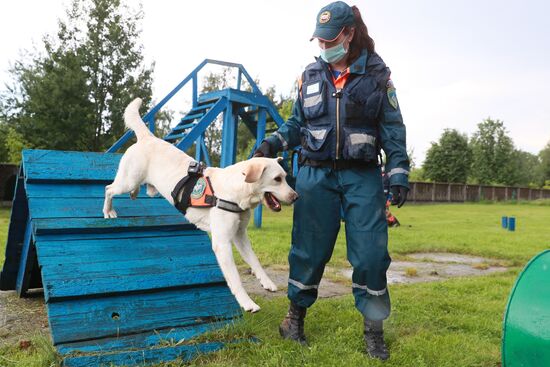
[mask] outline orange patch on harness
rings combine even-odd
[[[214,206],[213,200],[213,190],[209,179],[203,176],[198,179],[196,183],[190,196],[190,207],[210,207]]]

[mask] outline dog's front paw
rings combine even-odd
[[[267,278],[263,279],[261,279],[260,282],[263,288],[267,290],[272,292],[276,292],[278,288],[277,287],[271,279]]]
[[[237,298],[237,300],[239,304],[245,311],[253,313],[257,312],[260,310],[260,306],[259,306],[248,297],[247,298],[249,299],[241,299]]]
[[[104,211],[104,218],[117,218],[117,214],[115,210],[111,210],[107,211]]]

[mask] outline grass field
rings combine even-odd
[[[233,339],[255,335],[261,341],[256,343],[248,342],[236,343],[217,353],[204,356],[194,361],[192,365],[209,366],[441,366],[500,366],[500,344],[503,313],[510,290],[521,268],[531,257],[550,246],[550,204],[542,202],[537,204],[409,205],[395,211],[403,226],[390,230],[390,253],[394,259],[405,257],[408,253],[426,251],[441,251],[477,255],[492,258],[512,266],[509,271],[482,277],[453,279],[441,282],[391,286],[392,315],[386,325],[387,340],[393,357],[385,363],[368,360],[363,353],[361,316],[354,308],[352,295],[318,301],[309,311],[305,327],[311,347],[305,348],[279,338],[276,327],[286,312],[288,302],[285,296],[270,300],[254,297],[263,309],[257,314],[246,314],[241,322],[208,338]],[[264,225],[261,230],[250,228],[250,234],[255,250],[264,265],[286,265],[292,218],[291,208],[285,207],[281,214],[264,213]],[[27,351],[18,351],[15,347],[0,349],[0,365],[47,366],[54,362],[51,346],[41,338]],[[332,266],[346,266],[345,239],[340,235],[331,262]],[[3,260],[8,211],[0,208],[0,260]],[[509,232],[500,228],[500,219],[502,215],[516,216],[516,232]],[[178,362],[162,366],[180,366]]]

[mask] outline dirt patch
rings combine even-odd
[[[49,335],[48,326],[48,322],[42,292],[31,292],[28,298],[19,298],[15,291],[0,291],[0,346],[11,345],[30,338],[39,334]]]
[[[277,268],[278,269],[267,268],[266,271],[273,282],[277,285],[278,289],[276,292],[271,292],[262,288],[258,280],[247,270],[241,271],[241,278],[243,282],[243,285],[247,292],[254,295],[258,295],[266,297],[286,296],[288,284],[288,270]],[[350,293],[351,291],[351,284],[348,286],[330,280],[325,276],[322,280],[319,286],[319,298],[328,298]]]
[[[500,262],[496,260],[473,256],[449,253],[418,253],[407,255],[412,261],[392,261],[387,274],[389,284],[426,282],[443,280],[448,278],[485,275],[490,273],[506,271],[507,267],[499,266]],[[352,269],[335,269],[327,267],[319,288],[319,297],[323,298],[339,296],[351,293],[351,283]],[[275,268],[269,268],[265,270],[280,290],[276,292],[270,292],[263,289],[255,278],[246,270],[241,271],[244,287],[249,293],[266,297],[286,295],[288,276],[288,269],[279,267]]]
[[[406,283],[413,283],[433,281],[438,281],[450,278],[459,277],[484,275],[496,272],[507,271],[507,267],[492,265],[500,262],[490,259],[465,255],[449,253],[415,253],[406,256],[416,261],[393,261],[391,264],[387,274],[389,284]],[[351,279],[352,269],[348,269],[341,271],[346,277]]]

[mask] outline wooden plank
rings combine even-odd
[[[183,327],[211,321],[215,319],[225,319],[232,318],[240,314],[240,309],[233,296],[225,284],[196,288],[168,290],[159,292],[140,294],[132,293],[101,298],[84,298],[48,303],[48,312],[53,341],[55,345],[62,343],[88,340],[112,336],[120,336],[172,327]]]
[[[67,151],[33,149],[27,149],[22,151],[22,159],[24,164],[47,163],[57,164],[59,162],[72,162],[77,163],[80,165],[118,165],[122,154],[115,153],[93,152]],[[65,165],[65,169],[69,166]]]
[[[179,358],[187,362],[191,360],[200,354],[212,352],[222,349],[225,345],[220,342],[205,343],[190,345],[182,345],[174,347],[167,347],[134,351],[130,351],[113,354],[102,354],[90,356],[78,356],[65,358],[62,364],[66,367],[80,367],[113,366],[141,366],[172,361]]]
[[[24,171],[28,182],[44,180],[83,180],[106,181],[113,180],[117,170],[121,155],[117,154],[113,154],[82,152],[50,151],[46,150],[28,150],[23,152]]]
[[[33,234],[37,235],[78,233],[88,235],[92,233],[101,233],[122,231],[127,231],[135,232],[140,229],[147,230],[158,229],[171,230],[193,230],[197,228],[187,221],[181,213],[177,215],[152,217],[138,217],[107,219],[103,218],[75,218],[35,219],[32,224],[33,228]]]
[[[92,342],[88,341],[60,344],[56,347],[59,354],[63,355],[91,353],[107,353],[132,349],[141,349],[157,347],[167,343],[173,344],[186,342],[206,332],[221,328],[234,322],[232,318],[228,320],[224,320],[201,324],[183,328],[171,328],[117,337],[97,339]]]
[[[29,206],[33,219],[52,218],[102,218],[103,199],[91,198],[86,199],[80,198],[31,198],[29,201]],[[161,198],[157,199],[130,200],[129,198],[115,197],[113,205],[119,217],[141,217],[171,215],[177,215],[181,213],[167,201]]]
[[[24,182],[24,178],[20,172],[16,182],[15,195],[10,218],[5,255],[5,260],[2,271],[0,274],[0,290],[15,290],[16,283],[20,261],[20,257],[25,233],[28,214],[28,208],[25,195]]]
[[[187,235],[184,230],[179,235],[160,237],[102,239],[55,241],[46,241],[39,239],[36,244],[42,265],[46,265],[56,261],[63,265],[84,263],[129,261],[135,259],[141,259],[162,257],[171,258],[194,256],[205,252],[213,256],[209,237],[202,231],[193,231],[194,235]]]
[[[145,227],[141,230],[136,228],[129,228],[125,230],[121,226],[120,231],[106,230],[104,233],[98,232],[94,229],[90,229],[90,232],[82,231],[82,233],[62,233],[38,235],[37,241],[63,241],[86,240],[119,239],[150,238],[157,242],[161,240],[162,237],[187,236],[189,232],[193,232],[196,230],[182,229],[175,227],[160,228],[158,229]]]
[[[59,164],[45,163],[38,162],[25,167],[25,173],[28,183],[46,181],[88,181],[109,183],[113,181],[117,170],[117,166],[106,165],[92,166],[79,166],[77,163],[71,162],[64,164],[60,161]]]
[[[97,254],[90,253],[71,256],[65,253],[61,253],[57,256],[42,256],[41,250],[48,247],[38,244],[40,262],[45,295],[47,301],[59,298],[155,289],[225,282],[209,243],[205,244],[189,244],[184,249],[176,246],[172,248],[131,251],[126,250],[126,256],[121,248],[112,253],[102,251]]]
[[[106,184],[104,183],[82,181],[63,181],[54,183],[47,181],[42,181],[38,182],[29,182],[26,184],[27,190],[27,196],[31,198],[41,197],[56,198],[63,198],[67,197],[80,198],[104,198]],[[150,198],[146,194],[146,189],[145,185],[142,185],[139,193],[138,198]],[[120,197],[129,196],[129,194],[124,194]]]
[[[19,297],[23,297],[28,289],[31,275],[36,258],[36,252],[32,242],[31,218],[29,218],[26,225],[24,237],[22,250],[20,256],[20,260],[16,284],[16,290]]]

